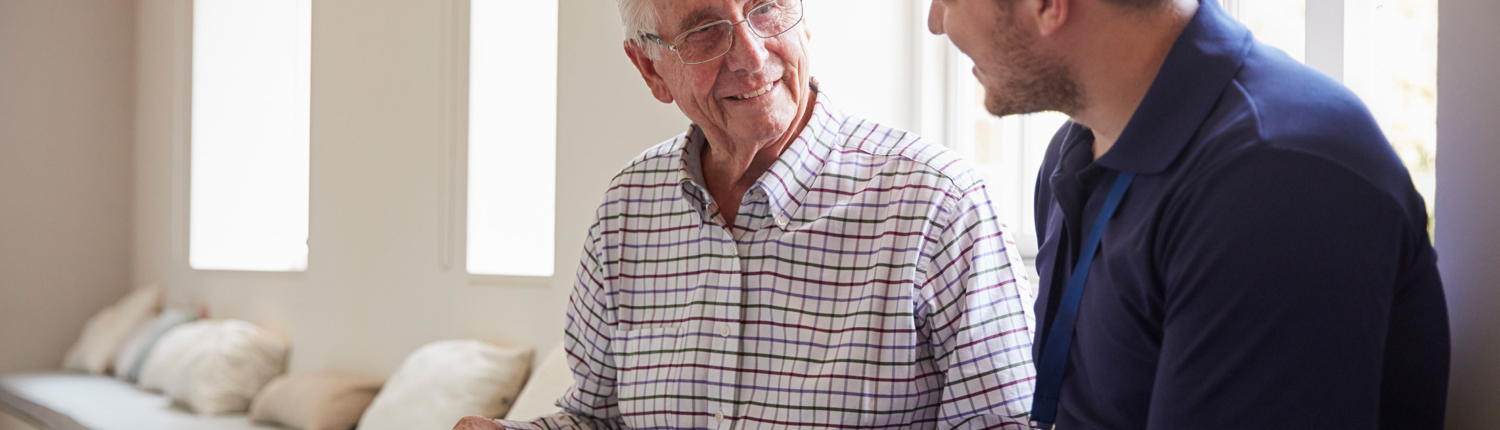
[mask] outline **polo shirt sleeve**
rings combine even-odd
[[[1026,311],[1035,300],[1015,245],[1003,232],[986,194],[982,181],[976,181],[969,189],[946,198],[926,238],[923,263],[919,268],[914,316],[931,344],[936,370],[944,375],[939,414],[940,427],[958,429],[1027,428],[1034,378],[1030,347],[1032,337]]]
[[[616,390],[616,365],[609,349],[616,322],[608,290],[608,279],[605,269],[607,255],[602,252],[603,224],[596,222],[589,234],[577,271],[566,314],[567,319],[563,341],[574,382],[557,403],[564,411],[527,421],[496,421],[507,429],[626,429],[619,411]]]
[[[1149,429],[1378,428],[1381,414],[1382,380],[1400,379],[1446,367],[1446,328],[1416,327],[1401,319],[1444,310],[1440,285],[1420,286],[1397,292],[1402,271],[1416,263],[1413,240],[1425,244],[1426,237],[1397,200],[1345,165],[1309,153],[1256,147],[1202,170],[1163,210],[1155,235],[1155,260],[1162,287],[1160,356],[1149,412]],[[1443,394],[1415,385],[1409,397]],[[1404,336],[1410,339],[1399,348],[1391,348],[1386,340]]]

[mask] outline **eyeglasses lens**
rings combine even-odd
[[[711,61],[728,52],[732,45],[733,25],[726,21],[693,30],[679,36],[676,45],[678,54],[683,62],[689,64],[697,64]],[[801,20],[802,10],[800,0],[773,0],[751,10],[746,19],[753,33],[762,38],[775,37],[791,29]]]

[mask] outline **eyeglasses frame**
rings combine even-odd
[[[714,57],[698,62],[688,62],[683,59],[677,45],[681,44],[682,38],[697,31],[727,22],[732,28],[750,20],[748,13],[746,18],[736,22],[725,19],[704,24],[683,32],[674,39],[674,43],[667,43],[654,34],[650,33],[641,33],[644,39],[663,46],[674,52],[680,61],[686,65],[696,65],[708,63],[721,58],[733,49],[734,37],[734,31],[729,31],[729,48]],[[799,13],[796,21],[780,32],[772,35],[761,35],[753,26],[749,26],[750,32],[763,39],[773,38],[785,33],[798,26],[805,19],[805,10],[803,10],[803,0],[791,0],[797,2],[797,9]],[[751,9],[751,15],[756,10],[776,3],[783,0],[771,0]]]

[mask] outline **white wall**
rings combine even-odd
[[[86,2],[38,0],[0,0],[0,372],[57,368],[88,317],[127,292],[130,278],[131,110],[134,19],[132,1]]]
[[[1435,241],[1449,305],[1453,345],[1452,376],[1450,383],[1448,429],[1491,429],[1500,424],[1500,364],[1500,274],[1500,167],[1500,77],[1500,26],[1494,22],[1500,15],[1500,3],[1493,0],[1440,0],[1438,87],[1438,144],[1440,155],[1437,166],[1436,227]]]
[[[468,337],[548,348],[560,342],[566,300],[585,231],[610,176],[640,151],[687,128],[677,108],[655,102],[622,52],[619,19],[612,0],[565,0],[560,10],[556,277],[536,283],[472,280],[462,269],[463,249],[461,228],[450,227],[450,212],[462,223],[463,199],[451,199],[450,178],[463,178],[463,164],[451,165],[451,118],[450,9],[461,3],[399,0],[319,0],[313,5],[310,257],[306,273],[197,272],[186,265],[186,135],[188,0],[141,0],[137,114],[135,280],[168,282],[171,301],[179,305],[206,304],[217,317],[243,318],[285,333],[293,340],[292,371],[339,369],[383,375],[393,370],[410,351],[433,340]]]
[[[172,303],[179,306],[207,305],[215,316],[247,319],[290,335],[294,344],[292,370],[342,369],[380,375],[392,371],[406,354],[426,342],[466,336],[548,349],[560,341],[566,300],[587,226],[610,177],[640,151],[687,129],[687,121],[675,107],[655,102],[622,51],[622,31],[613,0],[565,0],[560,2],[556,276],[536,282],[471,277],[463,272],[462,146],[453,146],[452,132],[463,133],[447,109],[464,104],[450,93],[465,66],[449,50],[462,48],[464,0],[319,0],[313,10],[312,170],[309,269],[303,273],[258,273],[190,270],[186,264],[187,128],[190,0],[140,0],[137,60],[135,280],[167,282]],[[834,95],[844,110],[904,126],[913,115],[904,86],[912,74],[900,70],[911,56],[898,35],[875,31],[864,36],[830,22],[827,33],[815,33],[814,44],[864,46],[878,39],[898,52],[860,62],[866,51],[824,48],[814,53],[832,59],[814,71],[833,88],[848,87],[848,93]],[[882,27],[909,26],[911,0],[880,0],[890,11],[869,18]],[[845,0],[843,8],[808,6],[815,30],[821,14],[844,13],[856,4]]]

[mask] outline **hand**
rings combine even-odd
[[[453,430],[504,430],[503,426],[491,419],[480,416],[466,416],[459,421],[455,426]]]

